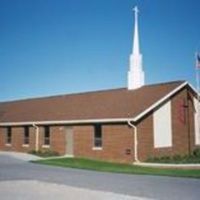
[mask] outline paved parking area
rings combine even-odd
[[[0,200],[14,199],[25,199],[20,195],[24,195],[29,199],[51,199],[57,195],[61,195],[57,199],[87,199],[87,200],[94,199],[126,199],[137,199],[142,200],[146,199],[175,200],[189,200],[199,200],[200,194],[200,180],[198,179],[175,178],[171,177],[151,176],[130,175],[122,174],[107,173],[74,169],[70,169],[33,164],[19,158],[19,156],[6,155],[0,154]]]
[[[96,200],[145,200],[145,198],[142,198],[125,195],[116,194],[116,193],[98,191],[86,189],[57,184],[38,181],[33,180],[29,181],[25,180],[27,181],[21,180],[23,181],[10,181],[0,182],[0,187],[1,199],[4,200],[13,200],[13,196],[15,200],[20,200],[24,199],[29,200],[46,200],[44,199],[53,200],[57,199],[60,200],[64,200],[68,199],[73,200],[89,200],[87,199]]]

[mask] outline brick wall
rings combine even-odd
[[[94,147],[94,126],[90,125],[92,126],[78,126],[74,127],[74,152],[75,156],[82,157],[92,158],[97,159],[106,160],[114,162],[121,162],[132,163],[133,161],[133,134],[132,129],[131,129],[126,125],[102,125],[102,136],[103,142],[102,149],[100,150],[96,150],[92,147]],[[130,153],[129,155],[129,151],[130,149]]]
[[[54,127],[50,127],[50,144],[51,150],[55,151],[62,155],[64,155],[66,152],[66,140],[65,127],[61,126],[52,126]]]
[[[192,103],[189,98],[188,100],[188,94],[187,89],[184,89],[184,90],[175,96],[172,100],[173,109],[172,110],[172,115],[173,135],[173,141],[174,145],[173,148],[173,152],[176,152],[176,154],[187,154],[191,153],[194,147],[194,112],[193,108]],[[183,102],[184,100],[185,104],[185,108],[181,108],[184,110],[184,118],[186,119],[180,119],[180,108],[181,101]]]
[[[29,141],[30,141],[29,145],[24,145],[24,127],[12,127],[12,140],[11,145],[7,145],[6,142],[6,138],[7,128],[0,128],[0,150],[11,151],[23,152],[27,152],[35,149],[35,128],[31,127],[29,129],[30,138]],[[50,127],[50,146],[44,146],[44,127],[39,127],[39,149],[42,150],[52,150],[57,152],[62,155],[65,154],[65,143],[66,145],[65,136],[65,131],[64,127],[60,126],[54,126]]]
[[[191,92],[188,92],[186,87],[185,89],[181,91],[173,97],[171,99],[171,103],[172,111],[171,109],[172,117],[172,142],[173,146],[165,148],[154,148],[153,139],[153,113],[150,114],[143,120],[137,125],[138,129],[139,152],[139,160],[143,161],[150,157],[156,157],[168,155],[182,155],[189,154],[195,148],[194,141],[194,114],[192,98],[188,98],[188,94],[192,97]],[[181,115],[181,105],[184,101],[185,105],[182,111],[184,111]]]
[[[0,150],[8,151],[12,151],[27,152],[35,148],[35,135],[34,131],[35,131],[33,127],[29,128],[30,140],[29,139],[30,143],[29,145],[24,145],[24,128],[22,127],[12,127],[12,140],[10,145],[6,144],[6,138],[7,128],[0,128]]]
[[[137,125],[138,141],[138,157],[140,161],[142,161],[146,160],[149,156],[153,155],[153,119],[152,115],[149,115]]]
[[[97,150],[93,149],[94,139],[94,126],[77,126],[73,127],[74,141],[74,155],[80,157],[84,157],[104,160],[108,160],[113,162],[132,163],[133,161],[133,130],[126,125],[103,125],[102,128],[103,148],[101,150]],[[32,126],[30,129],[30,146],[23,146],[24,134],[23,135],[24,127],[16,127],[12,129],[12,144],[9,146],[5,145],[6,139],[6,128],[0,128],[0,150],[12,151],[25,152],[35,149],[35,130]],[[66,152],[66,130],[64,126],[50,126],[50,146],[44,146],[44,127],[40,126],[39,129],[39,150],[52,150],[58,152],[63,156]]]

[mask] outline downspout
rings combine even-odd
[[[129,120],[128,123],[129,126],[133,128],[134,136],[134,158],[136,163],[140,162],[138,158],[138,142],[137,131],[137,127],[131,123],[131,120]]]
[[[32,124],[36,131],[35,134],[36,132],[35,145],[35,151],[38,151],[39,149],[39,127],[37,125],[33,124]]]

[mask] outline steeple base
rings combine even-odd
[[[143,71],[139,73],[137,73],[134,71],[129,71],[128,74],[128,90],[131,90],[139,88],[145,85],[144,77],[144,73]]]

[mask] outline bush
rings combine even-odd
[[[32,154],[42,157],[46,157],[59,156],[59,153],[55,151],[49,150],[43,150],[35,151],[37,150],[32,150],[28,153]]]
[[[188,156],[175,155],[171,158],[171,160],[178,161],[182,160],[186,157]]]
[[[194,156],[200,158],[200,148],[196,148],[195,150],[194,148],[193,154]]]
[[[194,150],[192,155],[175,155],[170,157],[170,156],[153,157],[149,157],[146,161],[146,162],[159,163],[175,163],[177,164],[186,163],[184,164],[189,163],[200,163],[200,148]]]
[[[160,157],[151,157],[147,159],[147,162],[152,162],[165,163],[170,162],[171,158],[168,156],[162,156]]]

